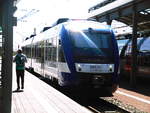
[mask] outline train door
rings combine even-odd
[[[46,79],[47,78],[54,79],[52,78],[57,78],[57,53],[58,55],[57,50],[57,41],[56,37],[53,37],[49,38],[47,41],[46,39],[45,48],[45,55],[44,53],[45,57],[45,62],[44,66],[45,72],[44,71],[45,74]]]
[[[57,53],[58,55],[57,48],[57,38],[55,35],[53,38],[52,36],[52,40],[51,53],[51,70],[53,74],[54,78],[57,78],[57,58],[58,60],[57,56],[58,57]]]
[[[41,64],[41,75],[44,76],[44,67],[45,55],[45,42],[43,40],[40,44],[41,50],[41,60],[40,58]]]
[[[39,42],[37,43],[36,44],[36,52],[37,50],[36,54],[36,58],[34,67],[33,67],[35,72],[39,73],[40,75],[41,73],[41,43]]]
[[[44,73],[46,78],[50,78],[49,74],[49,70],[50,71],[48,67],[49,67],[50,61],[49,62],[50,56],[50,52],[51,42],[50,44],[49,40],[48,38],[45,42],[45,54],[44,67]]]

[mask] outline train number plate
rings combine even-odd
[[[99,72],[101,68],[101,66],[99,65],[91,65],[90,67],[90,71],[93,72]]]

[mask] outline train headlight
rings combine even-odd
[[[81,65],[79,64],[76,66],[78,67],[78,71],[81,71]]]
[[[112,70],[113,66],[111,65],[109,65],[109,72],[110,70],[112,73],[113,68]]]

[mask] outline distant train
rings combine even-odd
[[[144,78],[148,79],[150,78],[149,74],[150,76],[150,37],[139,37],[141,38],[137,38],[137,72],[136,77]],[[131,67],[132,61],[132,39],[125,39],[123,40],[118,40],[118,45],[120,49],[120,71],[122,76],[125,75],[123,76],[129,77],[130,74],[132,70],[132,65]]]
[[[119,55],[117,43],[113,32],[109,26],[104,26],[98,22],[86,20],[66,20],[66,22],[60,23],[48,28],[46,31],[42,32],[35,36],[25,41],[22,46],[23,51],[27,56],[29,60],[27,68],[28,67],[32,68],[36,72],[47,78],[52,80],[56,80],[60,86],[78,86],[80,85],[85,86],[98,87],[109,88],[112,94],[117,88],[119,79],[118,68],[119,70]]]

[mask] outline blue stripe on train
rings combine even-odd
[[[63,76],[65,81],[63,82],[67,81],[65,82],[70,82],[70,85],[72,82],[72,85],[74,80],[74,82],[77,81],[77,80],[76,72],[75,67],[74,63],[75,64],[74,62],[72,50],[72,45],[71,45],[69,37],[67,31],[64,27],[65,26],[62,26],[61,35],[62,47],[64,51],[64,56],[67,63],[70,71],[72,73],[68,76],[64,75],[66,74],[62,74],[62,78]],[[68,80],[67,78],[68,77]]]
[[[114,56],[115,64],[113,78],[113,83],[114,83],[118,84],[119,80],[118,70],[119,66],[119,52],[117,42],[115,39],[115,35],[114,35],[113,31],[111,31],[112,33],[112,37],[114,52]]]
[[[60,72],[61,76],[60,80],[61,78],[60,85],[63,86],[67,86],[76,85],[77,83],[77,81],[76,81],[72,78],[72,74],[70,73],[61,72],[61,74]]]

